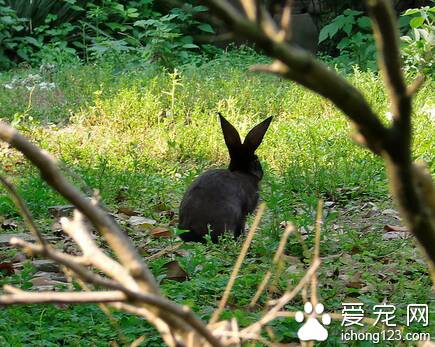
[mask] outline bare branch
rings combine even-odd
[[[44,248],[47,247],[46,241],[36,225],[31,215],[31,214],[22,198],[19,195],[12,184],[4,177],[0,176],[0,182],[2,183],[9,194],[12,200],[18,209],[26,224],[28,228],[32,233],[36,239]]]
[[[290,69],[283,77],[292,79],[310,89],[329,99],[340,109],[349,116],[366,140],[367,145],[376,153],[380,155],[383,143],[388,137],[388,132],[372,110],[365,99],[359,91],[343,78],[324,64],[316,60],[312,54],[304,50],[280,41],[279,35],[272,35],[261,28],[254,22],[250,21],[239,14],[227,0],[210,0],[204,1],[224,20],[237,32],[255,43],[269,55],[279,60]]]
[[[240,15],[227,0],[202,0],[240,35],[254,43],[271,57],[280,61],[282,65],[274,63],[268,66],[257,66],[253,69],[276,73],[285,78],[293,80],[330,100],[348,116],[357,131],[356,138],[360,144],[365,145],[374,153],[382,156],[386,163],[392,193],[408,226],[424,248],[433,269],[435,267],[435,218],[424,209],[424,201],[417,195],[412,169],[411,142],[411,96],[421,83],[420,79],[407,90],[400,67],[398,35],[395,25],[395,20],[389,0],[368,0],[379,52],[379,59],[389,89],[394,117],[393,128],[385,127],[360,92],[342,77],[322,63],[316,60],[314,56],[308,52],[282,41],[279,35],[274,34],[258,23]]]
[[[408,118],[410,116],[409,112],[403,112],[402,107],[405,107],[410,110],[409,99],[406,92],[406,86],[401,68],[399,41],[398,32],[396,28],[396,22],[392,2],[388,0],[368,0],[367,3],[370,15],[373,21],[373,28],[378,49],[378,60],[384,74],[393,107],[393,116],[397,118],[400,114],[407,113]]]
[[[64,217],[60,220],[63,230],[79,245],[83,252],[84,257],[97,268],[114,279],[115,279],[131,290],[136,291],[140,289],[134,279],[130,275],[123,266],[108,256],[100,249],[92,238],[89,232],[83,222],[82,214],[76,210],[72,220]]]
[[[240,2],[244,10],[246,15],[251,21],[255,21],[256,19],[257,8],[255,0],[240,0]]]
[[[282,13],[281,22],[281,31],[280,35],[282,36],[282,41],[286,41],[290,39],[292,34],[291,29],[291,23],[292,7],[293,1],[291,0],[287,0],[284,8]]]
[[[415,80],[408,86],[407,91],[407,95],[410,97],[414,96],[419,90],[423,85],[425,81],[425,77],[424,75],[420,75],[415,78]]]
[[[392,128],[389,132],[389,139],[385,144],[387,169],[390,180],[391,191],[399,205],[401,213],[404,217],[406,223],[424,248],[426,255],[431,263],[430,267],[435,269],[435,219],[435,215],[425,207],[426,203],[425,197],[418,193],[418,188],[416,184],[416,173],[413,169],[411,150],[412,131],[411,122],[411,96],[423,82],[421,78],[417,79],[411,87],[407,89],[401,68],[399,44],[394,13],[391,2],[387,0],[368,0],[369,12],[374,24],[375,37],[378,48],[378,58],[389,92],[394,120]],[[432,179],[430,185],[433,186]]]
[[[174,315],[180,318],[193,328],[213,346],[221,346],[221,344],[211,333],[206,327],[193,313],[189,307],[178,305],[158,295],[134,292],[124,289],[123,291],[91,292],[89,293],[112,293],[110,294],[101,294],[105,300],[96,299],[98,294],[95,294],[95,300],[91,300],[88,296],[89,300],[85,302],[125,302],[123,301],[133,302],[138,301],[160,308],[162,312],[166,312]],[[53,292],[39,293],[27,292],[7,286],[4,288],[14,292],[14,294],[0,296],[0,304],[13,304],[40,303],[49,302],[54,303],[67,302],[67,295],[75,294],[74,299],[77,303],[86,301],[78,301],[81,293],[87,294],[90,292]],[[53,296],[53,294],[59,294],[59,296]],[[140,311],[142,315],[146,311]],[[37,297],[41,294],[41,298]],[[74,302],[73,299],[70,303]],[[17,295],[12,297],[11,295]],[[162,318],[166,315],[165,313]]]
[[[0,121],[0,138],[21,152],[39,169],[44,180],[69,201],[79,209],[103,235],[109,244],[119,257],[120,261],[129,271],[134,278],[137,278],[139,283],[145,290],[156,293],[159,291],[156,283],[151,273],[142,260],[131,242],[107,214],[107,213],[97,206],[93,206],[89,199],[82,195],[78,189],[69,183],[59,171],[56,160],[46,152],[40,149],[31,143],[14,129],[5,123]]]
[[[292,223],[288,223],[288,224],[281,238],[276,252],[273,259],[273,265],[276,266],[280,260],[282,255],[289,236],[291,233],[295,231],[295,227]],[[272,270],[269,270],[265,275],[256,292],[249,305],[252,308],[257,302],[259,298],[264,290],[272,275]]]
[[[106,278],[99,276],[99,275],[88,270],[82,265],[80,263],[83,259],[79,257],[75,257],[58,251],[50,247],[44,249],[41,245],[36,245],[14,237],[10,241],[11,244],[15,246],[19,246],[32,253],[37,254],[43,255],[61,264],[70,269],[80,278],[88,282],[108,288],[120,290],[122,287],[116,282]]]
[[[300,292],[304,287],[311,279],[314,274],[316,273],[317,269],[320,265],[320,260],[315,259],[308,270],[303,277],[299,282],[292,290],[287,292],[279,299],[274,302],[274,306],[257,322],[243,329],[241,333],[256,333],[265,325],[277,317],[282,308]]]
[[[126,300],[126,295],[120,291],[110,291],[88,292],[28,292],[20,292],[22,293],[15,292],[12,294],[0,295],[0,305],[21,304],[30,304],[53,303],[70,303],[68,304],[89,303],[116,302]],[[5,291],[8,290],[7,286],[4,286]]]

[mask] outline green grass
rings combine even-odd
[[[328,311],[339,311],[344,300],[354,297],[370,305],[381,303],[385,299],[398,305],[402,325],[407,303],[427,303],[430,296],[430,282],[425,265],[415,261],[415,245],[412,239],[383,241],[382,236],[383,221],[378,221],[377,232],[365,233],[361,229],[340,224],[340,233],[334,226],[340,222],[336,213],[366,202],[374,202],[382,209],[391,208],[382,160],[351,142],[348,135],[352,130],[347,120],[331,103],[295,84],[272,76],[247,72],[248,65],[266,60],[247,51],[233,51],[199,67],[184,66],[176,74],[163,71],[151,65],[122,67],[103,64],[96,66],[66,66],[42,74],[42,78],[57,85],[54,91],[33,90],[32,94],[25,88],[8,89],[0,87],[0,117],[14,123],[22,133],[63,161],[73,182],[99,189],[106,206],[115,211],[121,204],[137,210],[161,223],[169,222],[160,213],[162,209],[176,211],[182,195],[189,183],[206,168],[226,166],[228,158],[216,113],[221,111],[244,136],[253,125],[270,115],[275,116],[258,154],[266,170],[261,192],[268,210],[235,287],[226,316],[235,315],[243,326],[261,316],[261,306],[251,312],[245,309],[265,271],[270,267],[272,254],[282,232],[279,225],[282,221],[291,220],[308,230],[306,245],[312,247],[313,237],[310,227],[313,223],[316,204],[319,197],[336,203],[337,211],[326,209],[321,255],[325,257],[343,254],[348,256],[325,258],[320,274],[320,296]],[[0,312],[0,345],[35,345],[107,346],[110,340],[122,341],[109,320],[96,306],[71,306],[65,310],[54,306],[8,307]],[[227,240],[219,245],[185,245],[190,254],[176,258],[189,275],[189,280],[184,282],[164,281],[161,288],[172,300],[188,304],[204,319],[209,317],[221,295],[240,248],[240,243]],[[3,171],[14,181],[43,230],[50,230],[47,207],[64,201],[42,182],[37,172],[18,154],[3,146],[0,150]],[[427,160],[432,172],[434,168],[434,124],[425,110],[434,106],[433,83],[428,81],[414,101],[414,157]],[[375,73],[355,71],[348,78],[361,89],[374,109],[384,117],[388,105],[382,81]],[[117,323],[129,341],[142,334],[151,338],[146,345],[160,344],[156,334],[147,324],[127,314],[116,313]],[[298,325],[291,319],[281,319],[273,323],[275,334],[282,343],[294,341]],[[128,230],[145,256],[153,248],[162,248],[172,241],[144,239]],[[303,265],[295,272],[288,262],[284,269],[292,268],[277,284],[278,293],[286,288],[288,278],[294,285],[303,275]],[[370,290],[350,289],[338,276],[344,274],[351,277],[357,273]],[[19,219],[11,202],[2,191],[0,198],[0,215]],[[286,253],[307,262],[296,237],[290,239]],[[149,262],[152,272],[161,279],[168,257]],[[27,274],[0,279],[0,283],[29,284],[32,271]],[[0,83],[9,82],[13,76],[26,77],[30,71],[24,69],[0,75]],[[119,203],[116,198],[122,187],[128,187],[127,200]],[[299,310],[303,303],[298,299],[288,306],[289,310]],[[335,323],[329,335],[339,336],[340,326]],[[0,259],[13,256],[5,251]],[[331,346],[339,340],[330,339]]]

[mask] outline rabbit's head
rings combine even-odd
[[[220,114],[219,115],[222,129],[224,136],[225,142],[229,152],[230,158],[229,171],[239,171],[249,173],[261,180],[263,176],[263,171],[259,160],[254,151],[259,147],[272,119],[272,116],[257,125],[249,131],[243,143],[241,141],[240,136],[236,129]]]

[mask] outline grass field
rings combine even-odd
[[[67,175],[79,185],[98,189],[106,206],[115,213],[120,207],[133,209],[163,225],[173,225],[182,194],[191,181],[206,168],[226,166],[228,158],[216,112],[221,112],[244,136],[254,124],[271,115],[275,117],[258,152],[265,171],[261,195],[267,206],[267,211],[238,279],[225,317],[236,316],[244,326],[261,314],[266,295],[255,310],[246,310],[247,305],[264,273],[270,266],[282,229],[279,223],[290,220],[303,230],[307,249],[313,245],[313,226],[317,201],[321,197],[327,202],[321,247],[320,296],[328,311],[340,311],[342,302],[353,298],[364,302],[369,308],[384,301],[397,305],[398,324],[403,325],[407,304],[428,303],[431,299],[431,282],[413,238],[387,238],[383,229],[385,224],[400,224],[389,195],[382,161],[351,141],[348,135],[353,131],[346,119],[331,103],[295,84],[272,76],[247,72],[248,64],[262,62],[265,58],[246,50],[225,53],[217,59],[199,66],[184,66],[172,74],[150,65],[109,64],[60,67],[41,71],[17,70],[0,75],[0,118],[11,122],[25,135],[63,161]],[[95,305],[62,307],[52,306],[8,307],[0,311],[0,345],[11,346],[107,346],[111,340],[123,344],[145,333],[147,346],[160,345],[160,340],[149,326],[138,318],[116,312],[112,321]],[[222,293],[241,243],[228,239],[218,245],[183,245],[184,252],[155,259],[149,263],[165,294],[176,302],[188,304],[204,319],[209,317]],[[50,235],[52,222],[47,207],[66,203],[42,182],[37,172],[16,152],[0,144],[1,171],[15,183],[42,229]],[[434,107],[433,82],[428,81],[414,100],[414,158],[427,160],[432,172],[435,168]],[[272,297],[286,289],[288,278],[293,285],[302,277],[310,256],[294,236],[288,243],[283,276],[277,282]],[[388,105],[382,81],[375,73],[355,71],[348,78],[362,90],[371,105],[387,121]],[[175,242],[172,238],[151,238],[145,233],[125,227],[145,258]],[[272,323],[276,339],[284,343],[294,341],[299,324],[289,317]],[[0,277],[0,284],[12,284],[30,288],[35,269],[25,262],[23,269],[14,275]],[[25,229],[6,193],[0,192],[0,218],[17,221],[13,233]],[[189,276],[187,281],[164,280],[165,264],[175,259]],[[332,324],[328,346],[339,344],[340,322]],[[18,254],[15,250],[3,248],[0,253],[0,262],[7,262]],[[431,327],[411,326],[408,331],[435,331],[433,318]],[[293,312],[301,309],[302,302],[300,298],[287,308]],[[52,89],[41,88],[40,82],[55,83]],[[58,247],[67,247],[69,242],[62,240]]]

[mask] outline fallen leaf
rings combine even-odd
[[[346,283],[346,287],[350,288],[359,289],[363,288],[366,285],[363,282],[359,281],[350,281]]]
[[[57,308],[65,310],[69,308],[70,305],[69,304],[61,303],[56,303],[58,304],[54,304]]]
[[[382,214],[393,215],[398,215],[398,212],[396,210],[392,209],[386,209],[382,211]]]
[[[176,251],[179,247],[183,245],[184,244],[180,242],[180,243],[175,244],[158,251],[155,253],[147,257],[146,260],[148,261],[162,257],[170,254],[173,252],[177,253],[177,254],[182,255],[181,253],[178,253]],[[149,254],[149,251],[153,251],[152,249],[148,249],[147,251]]]
[[[121,187],[118,192],[115,198],[115,202],[116,201],[119,203],[124,201],[127,200],[127,194],[126,194],[128,191],[128,187]]]
[[[133,227],[140,228],[138,229],[146,230],[151,228],[157,223],[155,220],[139,216],[132,216],[128,219],[128,223]]]
[[[51,229],[53,233],[57,236],[61,236],[63,235],[63,231],[62,226],[59,222],[55,222],[51,225]]]
[[[407,237],[408,233],[403,232],[399,232],[391,231],[390,232],[384,233],[382,237],[385,240],[402,239]]]
[[[170,206],[167,204],[163,202],[159,202],[154,205],[154,209],[158,212],[162,212],[170,209]]]
[[[140,215],[140,212],[134,210],[128,207],[119,207],[117,211],[117,213],[121,213],[128,216],[136,216]]]
[[[342,256],[341,258],[340,256],[340,261],[345,264],[353,264],[354,262],[354,260],[353,260],[351,255],[346,253],[345,252]]]
[[[55,272],[53,273],[59,272],[60,269],[59,264],[51,260],[39,259],[38,260],[34,260],[30,263],[39,271],[50,272]]]
[[[175,213],[174,211],[169,209],[170,210],[165,210],[160,212],[159,215],[160,218],[166,218],[170,220],[174,219]]]
[[[368,218],[372,217],[377,214],[377,211],[371,210],[370,210],[362,217],[367,218]]]
[[[9,164],[3,166],[3,170],[4,172],[9,174],[13,172],[14,172],[15,169],[15,165]]]
[[[3,262],[5,263],[0,263],[0,271],[2,271],[6,274],[4,275],[10,275],[14,274],[14,270],[13,263],[11,262]]]
[[[71,216],[74,209],[74,206],[72,205],[55,205],[57,206],[52,206],[48,207],[48,210],[49,212],[53,217],[58,219],[62,217],[66,217]]]
[[[295,264],[296,265],[292,265],[287,268],[286,272],[290,274],[298,273],[300,272],[300,268]]]
[[[153,228],[150,232],[150,236],[154,237],[155,238],[163,237],[168,238],[172,236],[172,234],[169,228],[160,226]]]
[[[299,257],[283,254],[281,257],[282,261],[283,260],[287,263],[294,265],[302,265],[303,267],[303,264],[300,259]]]
[[[353,246],[350,252],[352,253],[350,254],[354,254],[359,253],[361,252],[361,248],[357,246]]]
[[[409,232],[409,230],[405,227],[401,226],[398,226],[387,224],[384,226],[384,230],[387,232]]]
[[[172,261],[164,265],[164,267],[166,270],[166,274],[165,279],[168,279],[176,281],[185,281],[187,278],[187,274],[181,267],[177,261]]]

